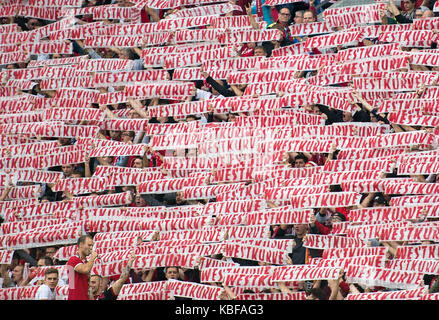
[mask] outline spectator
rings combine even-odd
[[[128,260],[127,264],[124,268],[118,280],[117,280],[107,289],[107,285],[103,284],[104,280],[102,276],[95,274],[90,276],[89,287],[89,296],[90,300],[116,300],[123,286],[126,282],[129,276],[132,265],[136,257],[135,255],[131,255]]]
[[[95,261],[98,256],[97,252],[93,250],[93,238],[87,234],[79,237],[77,242],[78,250],[77,254],[69,258],[67,263],[69,275],[69,289],[68,300],[88,300],[88,276],[93,267]],[[89,260],[86,259],[90,256]]]
[[[295,157],[294,162],[294,166],[297,168],[303,168],[305,167],[307,162],[308,162],[308,158],[306,156],[302,154],[299,154]]]
[[[59,275],[58,270],[55,268],[50,268],[46,270],[45,275],[44,284],[41,285],[38,290],[35,297],[35,300],[57,300],[56,290],[57,284],[58,286]]]
[[[303,240],[306,235],[310,230],[308,224],[294,224],[291,231],[294,232],[290,234],[286,232],[291,228],[287,225],[281,225],[276,228],[272,234],[272,238],[279,239],[293,239],[294,243],[292,251],[289,255],[293,264],[306,264],[309,257],[318,257],[319,253],[317,250],[305,248],[303,245]]]
[[[404,8],[402,15],[404,17],[407,19],[412,20],[414,19],[416,10],[416,0],[403,0]]]
[[[375,196],[377,197],[374,197],[372,206],[375,207],[389,206],[386,200],[383,196],[379,195]]]
[[[55,254],[57,250],[57,248],[55,247],[50,246],[45,248],[45,256],[49,258],[53,259]]]
[[[64,178],[68,178],[72,177],[72,175],[74,171],[76,168],[74,165],[70,164],[66,165],[63,165],[62,167],[62,171],[64,175]]]
[[[296,25],[304,23],[304,12],[303,10],[299,10],[295,12],[294,20],[294,24],[296,24]]]
[[[144,167],[143,158],[141,157],[136,157],[133,162],[132,166],[133,168],[137,168],[140,169]]]
[[[38,262],[37,266],[39,267],[46,266],[53,266],[54,264],[53,259],[47,256],[46,257],[39,259]]]
[[[417,19],[422,19],[423,15],[423,10],[419,8],[415,10],[414,18]]]
[[[254,56],[262,56],[267,57],[267,53],[266,49],[262,46],[256,46],[254,49]]]
[[[421,19],[426,19],[434,17],[434,12],[432,10],[428,9],[424,11],[422,16]]]
[[[201,30],[220,32],[225,28],[227,32],[239,34],[247,27],[257,31],[264,26],[260,18],[256,19],[252,15],[249,0],[244,0],[236,2],[250,17],[250,26],[245,15],[242,20],[228,18],[245,12],[234,10],[219,18],[207,17],[200,19],[180,19],[170,20],[181,14],[185,14],[192,6],[164,10],[138,6],[125,0],[101,1],[92,0],[83,2],[81,13],[86,12],[85,8],[101,5],[113,5],[117,7],[131,7],[135,5],[140,13],[141,28],[151,29],[148,35],[170,35],[161,32],[158,22],[168,31],[167,22],[171,25],[172,34],[165,44],[144,43],[140,47],[130,46],[113,47],[104,44],[104,48],[99,48],[91,40],[112,41],[120,27],[129,29],[137,25],[136,21],[129,18],[104,20],[101,26],[88,29],[89,23],[95,21],[93,15],[74,14],[77,9],[68,9],[68,16],[76,16],[74,25],[64,26],[58,31],[48,30],[42,26],[50,27],[53,21],[21,16],[21,12],[15,12],[13,16],[0,18],[0,28],[8,31],[1,32],[1,61],[6,62],[2,66],[2,86],[0,90],[0,107],[1,119],[0,150],[2,154],[0,161],[0,222],[4,246],[8,249],[15,248],[11,263],[1,265],[2,296],[13,297],[17,293],[35,292],[41,279],[36,277],[42,269],[56,265],[52,275],[56,275],[59,287],[68,281],[59,278],[65,273],[57,273],[64,261],[53,260],[55,254],[63,245],[46,247],[37,241],[53,240],[45,232],[62,225],[68,225],[76,219],[86,222],[84,226],[86,232],[90,228],[98,233],[111,232],[120,232],[119,227],[127,232],[138,231],[138,226],[145,226],[143,220],[137,221],[137,217],[144,215],[149,224],[158,223],[160,228],[169,226],[171,230],[166,230],[166,236],[172,235],[169,245],[155,233],[151,239],[145,231],[144,240],[136,243],[140,250],[151,249],[152,254],[176,252],[181,249],[190,252],[193,247],[204,251],[204,237],[198,237],[199,231],[206,232],[207,238],[217,236],[216,232],[231,227],[252,227],[243,217],[266,212],[262,209],[249,213],[227,208],[228,217],[224,212],[224,221],[216,220],[213,226],[208,218],[201,229],[198,223],[204,216],[207,208],[206,204],[219,201],[230,201],[243,206],[243,199],[257,199],[266,197],[269,191],[295,192],[300,188],[306,189],[317,186],[312,184],[313,180],[321,174],[330,178],[342,173],[339,169],[346,163],[354,167],[364,159],[364,164],[396,157],[400,159],[395,164],[398,169],[379,178],[380,185],[387,188],[386,182],[393,178],[409,178],[433,188],[430,184],[439,183],[439,176],[432,168],[427,166],[428,174],[402,175],[399,169],[407,154],[413,161],[418,154],[427,160],[436,150],[436,144],[416,145],[409,143],[405,146],[411,151],[399,151],[400,145],[381,148],[374,147],[374,140],[369,132],[379,132],[376,136],[397,132],[416,131],[429,133],[434,132],[431,138],[437,138],[437,127],[424,125],[429,121],[436,122],[434,106],[426,103],[434,98],[436,83],[434,72],[439,71],[439,67],[429,61],[424,65],[414,65],[410,56],[421,52],[423,57],[433,57],[437,45],[436,41],[415,43],[407,36],[405,47],[378,57],[375,52],[372,56],[363,60],[350,57],[345,60],[339,58],[339,53],[351,53],[346,47],[355,48],[385,44],[377,35],[370,35],[358,42],[340,45],[336,49],[314,49],[310,52],[300,44],[310,37],[321,36],[319,32],[297,36],[292,34],[290,29],[292,17],[295,25],[317,22],[316,5],[320,6],[317,10],[325,16],[324,9],[337,1],[332,0],[324,2],[311,0],[273,7],[262,6],[264,21],[272,28],[278,29],[282,34],[280,41],[265,41],[257,42],[252,39],[242,39],[235,44],[235,52],[233,52],[233,43],[223,43],[219,41],[204,41],[210,34],[196,33]],[[327,261],[316,259],[322,257],[322,251],[306,247],[306,237],[312,234],[343,237],[343,234],[335,234],[336,227],[345,227],[349,230],[366,225],[350,221],[354,210],[365,211],[375,214],[381,214],[381,208],[389,206],[392,199],[398,199],[402,203],[392,206],[392,212],[398,208],[423,206],[421,202],[414,204],[404,202],[406,194],[400,194],[396,197],[380,192],[361,193],[360,204],[347,207],[304,208],[313,212],[306,223],[266,225],[272,232],[271,239],[291,239],[293,243],[291,250],[286,250],[289,258],[287,264],[302,265],[310,263],[330,263],[336,265],[338,261]],[[98,166],[106,166],[103,171],[108,170],[111,174],[103,173],[101,177],[108,177],[114,172],[138,172],[130,168],[151,170],[151,175],[166,179],[180,178],[190,180],[190,184],[198,177],[203,177],[202,185],[217,186],[209,181],[209,175],[212,169],[222,169],[227,171],[226,183],[220,182],[218,186],[231,187],[241,187],[235,190],[213,194],[201,199],[186,199],[185,194],[193,187],[184,185],[184,190],[165,194],[136,194],[136,186],[125,185],[124,181],[120,185],[112,186],[113,181],[125,179],[111,179],[110,190],[92,192],[86,196],[81,194],[73,196],[70,189],[52,193],[56,173],[62,173],[61,178],[76,178],[70,182],[86,181],[93,176]],[[120,277],[109,277],[105,274],[88,276],[97,258],[97,253],[92,253],[93,239],[92,234],[77,240],[77,254],[68,260],[67,265],[70,275],[68,299],[104,299],[115,300],[120,293],[120,289],[127,283],[129,269],[125,270]],[[244,57],[270,57],[274,51],[277,56],[270,59],[260,58],[265,62],[277,61],[279,70],[293,70],[284,80],[274,77],[269,82],[243,83],[231,85],[230,78],[225,77],[211,77],[213,70],[202,70],[205,60],[224,60],[228,63]],[[143,157],[132,156],[112,156],[91,158],[86,153],[98,143],[104,145],[114,142],[127,145],[143,143],[149,144],[156,135],[142,129],[153,124],[157,124],[165,138],[175,138],[177,133],[196,135],[198,146],[188,145],[181,139],[182,146],[164,150],[147,147]],[[373,87],[370,91],[362,90],[360,95],[354,86],[358,77],[357,70],[348,70],[352,63],[360,62],[361,66],[384,59],[390,58],[403,53],[409,55],[409,68],[402,68],[395,70],[366,70],[360,75],[359,80],[366,77],[387,80],[389,76],[394,84],[405,84],[401,79],[409,73],[413,76],[409,80],[425,82],[417,92],[412,86],[394,90]],[[309,300],[341,300],[349,293],[372,292],[380,290],[393,290],[393,288],[366,286],[360,279],[359,284],[349,284],[341,274],[339,279],[300,282],[294,290],[305,291]],[[396,5],[394,1],[390,0],[388,8],[380,11],[383,24],[411,24],[415,20],[434,17],[435,1],[421,0],[403,0]],[[132,270],[130,282],[173,280],[186,281],[200,283],[200,270],[186,268],[182,266],[170,266],[166,268],[152,268],[146,271]],[[126,96],[125,86],[141,87],[154,86],[162,80],[144,80],[145,75],[166,79],[163,87],[175,89],[177,71],[187,77],[185,81],[197,83],[190,93],[185,89],[181,97],[173,97],[174,94],[150,94],[153,96]],[[100,66],[95,70],[80,70],[80,63],[57,65],[54,59],[78,56],[83,55],[87,59],[117,58],[132,61],[134,67],[122,70],[107,70],[107,66]],[[429,239],[415,239],[411,241],[380,241],[366,237],[368,247],[382,246],[388,249],[384,257],[386,268],[394,262],[399,246],[434,246],[436,242]],[[300,150],[283,150],[277,140],[289,141],[291,138],[303,140],[333,141],[329,153],[307,152]],[[81,113],[85,107],[104,111],[105,118],[92,120],[50,119],[52,107],[65,107]],[[343,111],[331,103],[323,104],[314,104],[314,95],[306,95],[314,87],[317,93],[335,95],[346,102],[354,97],[356,102],[349,102],[353,108],[352,112]],[[258,293],[268,294],[280,292],[276,287],[267,288],[261,287],[239,290],[221,283],[227,295],[223,294],[221,299],[236,299],[243,293],[253,294]],[[266,262],[233,257],[227,258],[219,254],[202,261],[220,263],[236,262],[242,266],[273,266]],[[64,82],[71,78],[91,83],[70,88],[44,90],[45,81],[53,80]],[[434,227],[437,219],[428,215],[425,210],[421,216],[411,219],[394,220],[410,223],[410,227]],[[56,298],[56,284],[52,288],[48,281],[56,281],[45,274],[45,284],[40,287],[35,299],[46,298]],[[72,41],[73,54],[50,53],[52,43],[60,44],[64,41]],[[118,202],[119,198],[113,199],[96,204],[87,203],[89,199],[96,200],[98,196],[114,195],[119,196],[119,192],[128,192],[131,196]],[[438,291],[439,282],[436,275],[424,274],[423,280],[430,293]],[[31,240],[24,249],[18,249],[12,244],[18,236],[32,234]],[[276,86],[279,81],[297,83],[288,94],[277,93]],[[204,136],[210,136],[206,141],[217,144],[220,151],[216,154],[208,154],[202,145]],[[26,61],[8,61],[11,53],[21,52],[27,55],[28,51],[32,51]],[[50,160],[58,159],[58,149],[62,154],[61,163],[45,168],[45,154],[50,154]],[[344,32],[364,28],[362,24],[337,26],[336,31]],[[26,192],[40,183],[44,185],[44,192],[36,197]],[[118,251],[128,249],[127,247],[99,247],[103,252],[118,255]],[[260,97],[268,102],[257,104],[259,108],[247,104],[246,100],[250,97],[254,99]],[[111,81],[101,86],[93,87],[93,81],[100,77],[114,80],[114,85]],[[157,117],[151,117],[151,109],[161,105],[166,112]],[[275,147],[273,153],[265,148],[265,154],[260,153],[264,148],[260,148],[261,139],[264,144],[272,142]],[[344,191],[341,184],[330,184],[328,192],[334,193]],[[184,44],[178,39],[180,35],[193,33],[194,39]],[[51,120],[55,120],[56,128],[52,134],[42,133],[46,125],[51,126]],[[282,293],[290,294],[294,291],[281,282],[278,286]],[[222,135],[227,136],[233,132],[233,144],[223,144]],[[407,201],[422,201],[424,195],[417,194],[407,197]],[[250,127],[238,125],[237,119],[255,121]],[[168,57],[178,57],[178,63],[168,68]],[[371,228],[386,226],[384,221],[373,221]],[[250,95],[245,90],[259,84],[255,95]],[[405,263],[401,268],[408,272],[419,271]],[[25,158],[31,160],[28,171],[20,162]],[[428,30],[427,24],[421,34],[435,34],[438,30]],[[185,125],[194,124],[194,120],[197,125],[193,132],[187,131]],[[92,131],[89,136],[85,136],[81,131],[83,125]],[[136,75],[127,83],[121,83],[121,79],[128,75]],[[302,61],[305,65],[314,64],[310,70],[301,70]],[[316,125],[315,120],[322,120],[315,116],[320,116],[325,122],[324,126]],[[275,202],[287,206],[292,205],[287,199]],[[192,78],[192,74],[199,76],[199,70],[206,80]],[[201,22],[202,26],[186,26],[189,21],[196,23]],[[258,59],[241,59],[246,64],[251,64]],[[9,261],[9,252],[3,251],[1,257]],[[269,208],[276,208],[275,204],[270,201],[265,201]],[[247,112],[233,112],[242,107],[251,110]],[[40,179],[31,175],[38,171],[44,177]],[[389,112],[381,112],[382,105],[386,111],[390,107],[398,107]],[[260,70],[263,66],[256,63],[251,69]],[[290,118],[289,123],[279,125],[280,120]],[[244,173],[244,180],[239,175],[250,166],[252,170]],[[250,140],[239,140],[242,145],[234,143],[243,136]],[[42,63],[37,67],[29,67],[32,62]],[[335,67],[336,73],[328,73],[328,68]],[[352,145],[344,143],[344,139],[352,139]],[[185,239],[193,232],[198,235],[190,239]],[[245,238],[236,240],[242,244],[249,240]],[[63,258],[64,248],[56,255]],[[203,5],[194,7],[197,11],[204,9]],[[44,39],[44,46],[37,43],[40,38]],[[217,72],[225,74],[229,72],[220,68]],[[136,128],[143,120],[145,125],[143,128]],[[284,215],[280,214],[272,219],[283,219]],[[166,208],[147,208],[150,206],[166,206]],[[65,249],[70,250],[72,243],[67,243]],[[433,107],[427,114],[423,102],[428,108]],[[179,249],[180,241],[176,242],[177,237],[184,244]],[[32,86],[32,90],[24,89],[28,84]],[[421,117],[423,123],[417,123],[417,117]],[[99,129],[97,136],[93,135],[95,128]],[[57,143],[56,147],[50,146],[51,141]],[[395,71],[400,72],[401,76],[395,77]],[[307,118],[313,119],[313,124],[308,123]],[[413,98],[422,100],[418,105]],[[29,286],[29,290],[22,291],[24,286]],[[86,35],[86,39],[74,40]],[[192,223],[198,224],[192,231]],[[124,230],[135,226],[136,230]],[[140,35],[137,30],[133,39]],[[272,126],[271,120],[279,121]],[[304,106],[294,100],[305,102]],[[39,123],[35,129],[32,122]],[[435,193],[427,195],[434,199]],[[361,15],[368,20],[370,15]],[[70,24],[69,18],[62,21]],[[209,103],[203,104],[203,100],[210,100]],[[327,165],[333,168],[326,172]],[[8,14],[7,5],[3,13]],[[309,30],[308,26],[303,26],[303,30]],[[258,123],[267,121],[266,126]],[[132,37],[124,37],[128,42]],[[272,105],[270,98],[276,99]],[[83,100],[80,95],[88,96]],[[327,136],[325,132],[334,132]],[[265,160],[259,162],[259,156]],[[235,239],[230,239],[230,243],[234,243]],[[271,241],[276,245],[281,242]],[[36,247],[27,248],[29,244]],[[208,19],[210,24],[204,25]],[[250,145],[253,149],[248,153]],[[53,24],[56,30],[58,24]],[[87,35],[93,34],[93,39]],[[396,116],[401,116],[396,122]],[[99,142],[96,138],[105,140]],[[301,176],[311,172],[308,176]],[[137,76],[143,79],[138,81]],[[342,67],[338,69],[340,62]],[[434,215],[434,211],[428,213]],[[213,261],[209,259],[223,260]]]
[[[303,23],[311,23],[316,22],[316,18],[315,13],[311,10],[305,10],[303,14]]]
[[[415,18],[415,6],[416,0],[403,0],[404,6],[405,6],[405,10],[401,13],[402,12],[398,9],[393,0],[390,0],[389,3],[388,10],[394,18],[393,19],[398,23],[412,23],[414,18]]]
[[[254,53],[256,45],[256,43],[254,42],[250,42],[242,45],[238,52],[238,55],[241,57],[248,57],[256,55]]]
[[[8,265],[1,265],[1,269],[0,270],[1,276],[3,279],[3,286],[4,288],[13,287],[18,287],[23,286],[25,281],[24,276],[24,266],[22,265],[17,265],[12,267],[11,276],[9,273],[8,269]]]
[[[220,95],[224,97],[239,96],[243,95],[243,91],[245,90],[246,85],[239,85],[235,86],[235,85],[230,86],[231,90],[227,89],[226,86],[227,83],[221,80],[215,80],[206,72],[202,70],[201,71],[202,73],[205,78],[207,83],[212,87],[212,92],[216,95]]]
[[[168,280],[172,279],[177,280],[180,278],[180,268],[178,267],[171,266],[164,269],[165,278]]]
[[[137,48],[134,48],[138,50],[134,50],[137,52],[133,52],[133,50],[126,48],[121,49],[114,47],[112,47],[109,49],[117,54],[119,59],[125,59],[134,61],[133,65],[132,70],[142,70],[144,69],[143,64],[143,59],[136,59],[136,55],[141,55],[141,50]]]
[[[277,21],[268,26],[268,28],[281,30],[282,34],[282,38],[280,41],[280,45],[281,47],[286,46],[292,44],[291,39],[289,25],[290,27],[291,14],[291,10],[286,7],[285,7],[279,10],[279,17]]]

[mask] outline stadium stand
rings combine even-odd
[[[439,50],[439,4],[432,0],[416,1],[326,0],[322,1],[270,0],[261,1],[185,0],[3,0],[0,7],[0,300],[102,300],[439,300]]]

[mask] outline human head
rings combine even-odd
[[[177,280],[179,276],[179,268],[177,267],[168,267],[164,269],[166,279],[173,279]]]
[[[373,207],[381,207],[386,206],[386,201],[384,197],[379,195],[377,196],[373,199]]]
[[[119,56],[120,59],[133,59],[133,54],[131,50],[126,48],[122,48],[124,49],[121,49]]]
[[[135,135],[134,131],[123,131],[121,135],[121,142],[123,142],[127,143],[134,140]]]
[[[284,25],[288,25],[291,18],[291,12],[289,8],[285,7],[279,10],[278,19],[279,23],[283,24]]]
[[[176,193],[176,202],[177,204],[181,204],[185,202],[184,195],[184,193],[180,191]]]
[[[300,10],[295,12],[294,21],[295,24],[301,24],[305,21],[303,19],[304,17],[304,11],[302,10]]]
[[[196,158],[197,156],[197,150],[198,149],[195,148],[187,150],[186,155],[187,158]]]
[[[121,135],[121,131],[111,130],[109,130],[109,135],[112,140],[117,140],[119,139]]]
[[[109,156],[106,156],[102,157],[98,157],[99,163],[102,165],[111,165],[113,162],[113,157]]]
[[[404,0],[402,1],[404,5],[405,11],[411,11],[415,9],[416,4],[416,0]]]
[[[0,24],[9,24],[13,21],[13,17],[0,17]]]
[[[307,232],[308,225],[306,224],[294,224],[294,226],[293,227],[297,237],[303,237]]]
[[[305,10],[303,16],[303,22],[306,23],[311,23],[316,21],[316,19],[313,11],[309,10]]]
[[[84,235],[81,235],[78,239],[77,243],[78,249],[80,256],[84,257],[88,256],[92,252],[93,246],[93,238],[88,234]]]
[[[280,48],[280,42],[283,41],[284,37],[284,36],[282,32],[279,40],[272,40],[271,43],[273,44],[273,48],[275,49]],[[277,29],[279,29],[278,27]]]
[[[423,10],[419,8],[415,10],[414,18],[417,19],[422,19],[423,14]]]
[[[41,24],[39,20],[35,18],[30,18],[26,24],[26,25],[29,29],[30,30],[34,30],[41,26]]]
[[[131,119],[133,119],[140,118],[140,115],[133,109],[131,109],[128,113],[128,117]]]
[[[429,10],[426,10],[423,12],[422,19],[426,19],[429,18],[434,17],[434,12],[432,10],[428,9]]]
[[[141,157],[137,157],[133,162],[133,168],[143,168],[143,159]]]
[[[169,120],[168,117],[157,117],[157,121],[160,123],[165,123]]]
[[[48,268],[45,272],[45,279],[44,281],[47,286],[51,289],[54,290],[56,287],[58,283],[59,279],[59,274],[57,269],[55,268]]]
[[[63,172],[65,177],[69,177],[73,174],[75,167],[74,165],[70,164],[65,164],[67,165],[62,165],[62,170]]]
[[[235,120],[236,115],[233,113],[229,113],[228,116],[227,121],[230,122],[234,122]]]
[[[266,58],[267,54],[267,53],[264,47],[262,46],[257,46],[256,48],[255,46],[254,52],[254,56],[265,56]]]
[[[305,166],[308,160],[303,154],[300,154],[296,156],[294,160],[295,167],[300,168],[306,167]]]
[[[52,258],[51,258],[47,256],[43,258],[40,258],[37,262],[37,266],[39,267],[46,266],[50,266],[54,265]]]
[[[101,286],[102,278],[100,275],[94,274],[95,275],[91,275],[89,281],[89,287],[91,288],[93,295],[95,295],[99,294]]]
[[[339,212],[336,212],[332,214],[332,222],[342,222],[346,221],[346,219],[345,215]]]
[[[317,105],[312,105],[311,107],[314,114],[318,115],[322,115],[322,111],[320,109]]]
[[[143,198],[141,194],[136,194],[135,199],[135,205],[138,207],[143,207],[147,206],[147,201]]]
[[[323,291],[321,288],[311,288],[307,296],[306,297],[307,300],[327,300]]]
[[[116,2],[117,6],[121,7],[125,7],[129,6],[129,1],[125,0],[116,0]]]
[[[22,265],[16,265],[12,270],[12,280],[17,284],[21,281],[23,280],[23,274],[24,266]]]
[[[75,169],[70,176],[72,178],[81,178],[83,175],[81,171],[77,169]]]
[[[101,291],[103,291],[107,289],[109,282],[110,281],[108,277],[101,277],[100,280],[100,285]]]
[[[8,70],[14,69],[18,69],[20,68],[18,64],[8,64],[6,67],[6,69],[10,69]]]
[[[370,113],[370,120],[372,123],[376,123],[379,122],[378,118],[372,113]]]
[[[49,257],[53,259],[54,256],[57,250],[55,247],[46,247],[45,254],[45,256]]]

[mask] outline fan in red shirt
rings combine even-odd
[[[89,234],[80,236],[77,242],[78,250],[77,255],[70,257],[67,263],[69,275],[69,281],[68,300],[89,300],[88,291],[88,280],[89,274],[98,255],[93,249],[93,239]],[[90,255],[90,259],[87,261],[86,257]]]

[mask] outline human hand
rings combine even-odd
[[[91,256],[90,254],[90,259],[95,259],[99,258],[98,253],[96,251],[92,251]]]
[[[251,4],[248,4],[250,5],[245,8],[247,15],[251,16],[252,15],[251,10]]]
[[[128,264],[126,264],[130,267],[128,268],[131,268],[133,263],[135,260],[137,256],[133,253],[132,253],[129,258],[128,260]]]
[[[207,73],[204,69],[203,64],[201,64],[200,71],[203,77],[205,78],[209,77],[209,73]],[[196,95],[196,90],[195,93]]]

